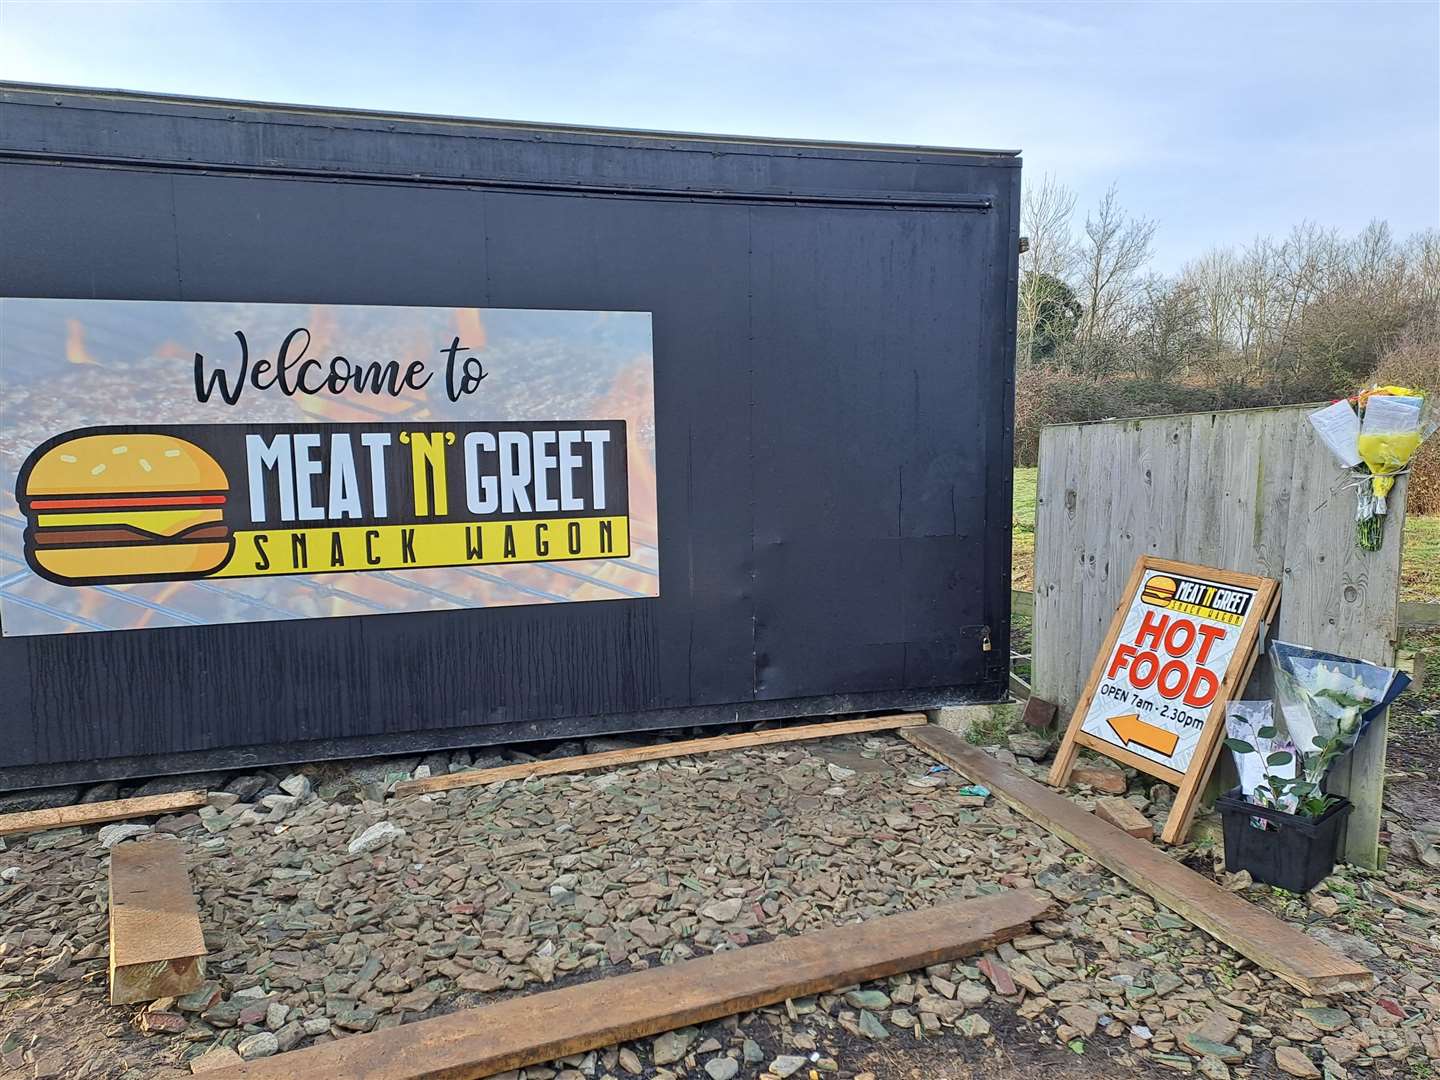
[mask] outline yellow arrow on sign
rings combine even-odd
[[[1108,718],[1108,724],[1126,747],[1133,744],[1141,746],[1168,757],[1173,755],[1178,745],[1179,735],[1141,720],[1137,714],[1131,713]]]

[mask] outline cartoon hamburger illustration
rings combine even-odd
[[[1177,591],[1177,582],[1169,576],[1156,575],[1148,579],[1143,588],[1141,597],[1144,602],[1158,606],[1169,606],[1174,599]]]
[[[215,571],[229,559],[234,540],[223,516],[229,482],[223,470],[211,456],[193,444],[170,435],[150,433],[81,434],[58,440],[31,457],[19,478],[17,498],[29,521],[25,534],[25,557],[39,575],[57,583],[74,585],[196,578]]]

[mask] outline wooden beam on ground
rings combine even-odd
[[[925,714],[909,713],[873,718],[792,726],[761,731],[675,742],[470,771],[399,782],[393,787],[396,796],[428,793],[490,784],[502,781],[626,766],[647,761],[760,746],[922,726],[928,722]]]
[[[472,1080],[719,1018],[983,952],[1017,936],[1053,910],[1051,898],[1032,889],[1002,893],[708,955],[676,964],[501,1001],[495,1004],[249,1062],[213,1073],[214,1080],[292,1080],[295,1076],[337,1080]]]
[[[1400,629],[1415,629],[1440,626],[1440,602],[1410,601],[1400,601],[1398,612],[1398,624]]]
[[[185,865],[183,845],[177,840],[155,839],[118,844],[111,852],[110,879],[110,999],[112,1004],[136,1003],[185,994],[198,988],[204,980],[204,944],[197,906]]]
[[[1223,943],[1306,994],[1316,996],[1363,991],[1376,984],[1373,972],[1175,861],[1154,845],[1130,836],[1085,811],[1059,793],[1029,779],[951,733],[934,726],[903,731],[901,737],[973,782],[983,784],[1004,802]]]
[[[99,802],[0,815],[0,836],[4,836],[74,826],[87,826],[134,818],[160,815],[197,808],[207,804],[207,794],[203,791],[184,791],[175,793]]]
[[[1415,896],[1396,891],[1377,883],[1370,883],[1369,888],[1374,892],[1388,899],[1402,907],[1415,913],[1434,918],[1440,918],[1440,901],[1432,900],[1428,898]]]
[[[1031,688],[1029,684],[1012,670],[1009,674],[1008,680],[1009,692],[1017,701],[1027,701],[1031,695]]]

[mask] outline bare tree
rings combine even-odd
[[[1340,247],[1334,232],[1323,230],[1310,221],[1294,227],[1284,243],[1273,249],[1276,261],[1275,277],[1272,283],[1273,301],[1270,324],[1266,329],[1266,352],[1259,359],[1261,369],[1271,375],[1282,373],[1293,376],[1298,373],[1301,357],[1298,340],[1305,311],[1326,292],[1338,260]]]
[[[1083,230],[1071,230],[1075,195],[1048,176],[1024,197],[1021,222],[1031,241],[1020,286],[1021,380],[1030,428],[1059,417],[1134,415],[1212,400],[1221,406],[1315,400],[1337,396],[1373,379],[1391,378],[1382,359],[1408,349],[1419,366],[1402,377],[1440,390],[1440,230],[1428,229],[1399,242],[1384,221],[1375,221],[1351,238],[1305,221],[1282,237],[1260,236],[1242,249],[1214,248],[1172,277],[1145,274],[1156,224],[1123,211],[1113,185],[1085,219]]]
[[[1077,336],[1085,356],[1101,356],[1109,351],[1100,348],[1103,339],[1121,332],[1126,314],[1137,297],[1141,285],[1139,274],[1150,258],[1150,247],[1156,226],[1152,220],[1129,217],[1119,205],[1116,186],[1111,185],[1095,210],[1087,215],[1083,236],[1079,245],[1078,295],[1084,310]],[[1087,368],[1096,366],[1082,356],[1082,362]]]
[[[1235,340],[1240,362],[1237,380],[1247,384],[1259,381],[1263,376],[1283,270],[1280,250],[1269,236],[1256,238],[1239,257],[1236,276]]]
[[[1135,376],[1157,382],[1181,379],[1191,359],[1206,347],[1205,306],[1198,288],[1186,278],[1172,279],[1152,275],[1142,286],[1128,355],[1129,367]]]
[[[1074,264],[1075,246],[1071,223],[1076,197],[1071,190],[1046,173],[1037,186],[1026,188],[1022,198],[1021,221],[1022,234],[1028,238],[1029,248],[1021,257],[1021,279],[1018,302],[1020,357],[1023,366],[1034,362],[1036,331],[1049,291],[1047,287],[1050,282],[1065,280]]]
[[[1403,261],[1387,221],[1377,219],[1370,222],[1351,244],[1349,254],[1349,265],[1352,285],[1363,295],[1372,297],[1387,296],[1395,291],[1403,274]]]
[[[1403,253],[1406,270],[1406,291],[1416,308],[1417,320],[1428,335],[1440,338],[1440,230],[1431,228],[1412,235],[1406,242]]]
[[[1238,301],[1238,270],[1237,261],[1232,250],[1216,248],[1186,266],[1180,278],[1194,290],[1200,314],[1201,330],[1205,340],[1204,367],[1212,378],[1223,379],[1227,374],[1225,361],[1231,353],[1232,335]]]
[[[1047,173],[1038,185],[1026,188],[1022,200],[1021,223],[1022,233],[1028,237],[1030,247],[1022,259],[1023,268],[1065,279],[1074,265],[1075,245],[1071,224],[1076,198],[1075,193]]]

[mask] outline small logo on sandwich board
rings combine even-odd
[[[1238,626],[1243,623],[1254,594],[1250,589],[1228,587],[1213,582],[1165,575],[1155,575],[1145,582],[1141,595],[1142,602],[1148,605],[1165,608],[1185,614]]]

